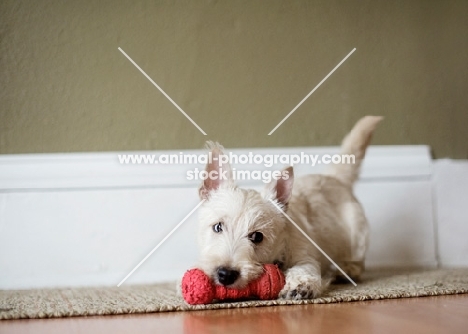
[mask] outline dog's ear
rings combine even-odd
[[[268,199],[276,200],[280,204],[286,209],[292,194],[294,179],[293,167],[291,166],[282,170],[281,175],[278,180],[273,179],[267,186],[265,193]]]
[[[216,142],[207,141],[206,148],[210,149],[210,154],[208,156],[208,161],[206,167],[206,171],[208,176],[202,183],[199,189],[199,195],[201,199],[208,199],[210,192],[216,190],[223,185],[233,185],[232,171],[229,162],[227,161],[227,157],[223,152],[223,146]]]

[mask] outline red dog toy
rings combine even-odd
[[[213,302],[213,300],[240,299],[250,299],[254,297],[264,300],[276,299],[279,293],[285,284],[285,279],[283,274],[277,266],[272,264],[266,264],[264,267],[264,273],[257,279],[249,283],[245,288],[239,289],[228,288],[220,285],[214,284],[208,276],[204,272],[199,269],[191,269],[186,272],[182,280],[182,293],[184,298],[187,303],[192,305],[199,304],[207,304]]]

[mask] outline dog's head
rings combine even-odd
[[[202,184],[199,190],[200,197],[205,200],[200,209],[198,238],[201,256],[199,267],[218,284],[238,288],[242,287],[263,273],[262,264],[281,260],[285,242],[284,230],[286,222],[285,217],[269,200],[272,200],[285,211],[292,191],[293,179],[293,172],[292,167],[285,169],[282,174],[287,176],[272,181],[262,193],[252,190],[237,187],[232,176],[232,172],[229,162],[221,165],[219,157],[223,155],[222,146],[210,142],[206,145],[211,151],[212,161],[207,163],[206,171],[209,176]]]

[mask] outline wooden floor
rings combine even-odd
[[[429,297],[320,305],[288,306],[189,312],[158,313],[141,315],[83,317],[36,320],[13,320],[0,322],[0,333],[139,333],[162,333],[166,334],[181,333],[234,333],[238,334],[249,333],[266,333],[270,334],[289,333],[410,333],[468,333],[468,295]]]

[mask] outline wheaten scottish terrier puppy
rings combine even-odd
[[[280,298],[293,299],[305,299],[318,297],[326,287],[330,280],[322,277],[330,277],[334,272],[329,262],[287,219],[270,201],[271,199],[280,207],[351,277],[358,278],[364,267],[364,259],[368,243],[368,224],[362,207],[353,194],[353,184],[358,177],[360,166],[373,132],[382,117],[368,116],[361,119],[343,141],[341,154],[355,155],[355,164],[331,165],[325,175],[307,175],[294,181],[293,168],[288,166],[283,172],[290,177],[272,181],[261,194],[256,191],[237,187],[232,179],[230,166],[226,163],[220,167],[215,159],[205,167],[207,172],[227,170],[227,180],[214,180],[209,178],[204,181],[199,190],[200,197],[205,200],[200,208],[198,233],[201,257],[198,266],[218,284],[236,288],[242,287],[262,274],[262,263],[278,263],[285,273],[286,283],[280,294]],[[222,146],[212,143],[208,143],[214,158],[223,154]]]

